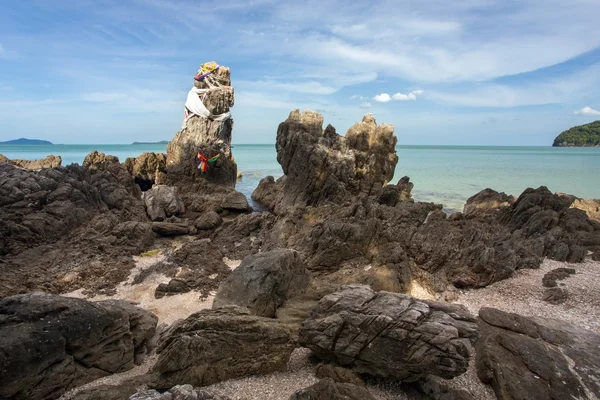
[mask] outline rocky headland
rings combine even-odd
[[[277,128],[276,156],[284,174],[281,178],[265,177],[251,196],[263,209],[255,212],[244,195],[236,190],[237,168],[231,147],[234,97],[229,68],[208,63],[199,70],[187,99],[185,123],[168,145],[166,154],[147,153],[123,161],[98,151],[88,155],[82,165],[63,166],[54,158],[29,163],[0,157],[0,399],[499,399],[598,398],[600,391],[600,322],[600,231],[596,203],[549,191],[546,187],[530,188],[516,197],[486,189],[469,198],[462,212],[447,215],[440,205],[413,200],[410,177],[390,183],[398,161],[394,128],[367,115],[342,137],[315,112],[294,110]]]
[[[556,137],[553,143],[552,147],[600,147],[600,120],[587,124],[573,127],[563,132]]]

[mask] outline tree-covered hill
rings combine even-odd
[[[571,128],[563,132],[555,138],[553,145],[555,147],[587,147],[600,146],[600,120],[587,124]]]

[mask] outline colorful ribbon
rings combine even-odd
[[[200,164],[198,165],[198,169],[200,169],[202,173],[207,172],[209,163],[213,164],[219,159],[220,155],[221,154],[218,154],[209,159],[199,152],[198,152],[197,156],[200,160]]]

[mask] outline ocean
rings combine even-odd
[[[583,198],[600,198],[600,148],[513,147],[487,146],[417,146],[399,145],[397,149],[399,160],[392,183],[404,176],[409,176],[414,184],[413,195],[414,200],[441,203],[447,212],[461,211],[466,199],[483,189],[490,188],[517,196],[528,187],[547,186],[551,191],[568,193]],[[40,159],[50,154],[61,155],[64,165],[75,163],[81,164],[86,155],[95,150],[117,156],[122,163],[127,157],[135,157],[144,152],[166,152],[166,144],[136,144],[132,145],[0,145],[0,153],[11,159]],[[243,176],[235,188],[249,197],[262,177],[272,175],[277,178],[283,174],[276,160],[275,145],[253,145],[235,144],[233,148],[234,157]]]

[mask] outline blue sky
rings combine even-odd
[[[236,103],[233,109],[235,143],[273,143],[278,125],[295,108],[317,110],[342,134],[368,111],[380,122],[393,123],[401,144],[548,145],[561,130],[600,119],[600,0],[542,0],[380,1],[305,0],[301,1],[240,0],[202,1],[146,0],[55,0],[25,1],[0,1],[0,141],[23,137],[46,139],[58,143],[129,143],[133,141],[170,140],[181,124],[184,100],[200,63],[213,60],[231,67]]]

